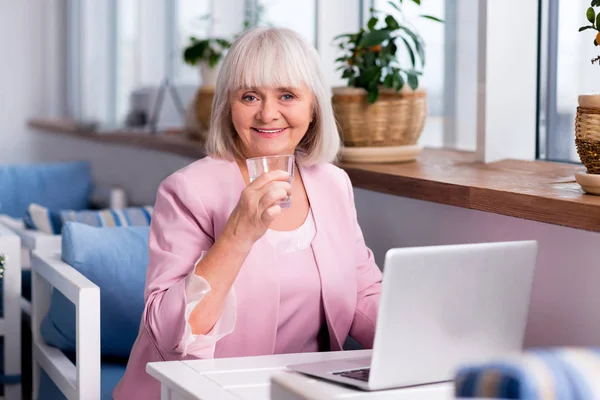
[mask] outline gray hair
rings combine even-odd
[[[259,27],[247,31],[235,41],[225,58],[218,74],[212,109],[211,122],[206,144],[207,153],[211,156],[226,159],[244,158],[231,118],[230,94],[242,88],[259,87],[277,88],[282,87],[299,87],[305,84],[313,94],[314,119],[305,135],[298,145],[297,149],[299,162],[305,166],[335,161],[340,148],[340,138],[331,103],[328,87],[325,81],[317,51],[298,34],[288,28],[263,28]]]

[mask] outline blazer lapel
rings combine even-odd
[[[348,277],[344,272],[343,267],[336,255],[349,250],[342,248],[340,240],[332,231],[332,226],[336,226],[335,214],[331,208],[331,200],[327,195],[330,190],[326,182],[318,179],[319,167],[299,167],[316,226],[316,234],[311,245],[321,280],[323,305],[329,331],[331,350],[341,350],[352,322],[354,306],[351,295],[347,296],[347,290],[352,290],[352,286],[348,287],[344,279]]]

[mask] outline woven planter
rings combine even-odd
[[[193,105],[195,117],[197,124],[197,129],[190,138],[200,140],[205,139],[209,128],[212,109],[212,104],[215,90],[214,86],[201,86],[197,91],[195,96]]]
[[[581,161],[587,169],[588,174],[600,174],[600,95],[587,95],[583,96],[579,96],[579,105],[577,109],[575,128],[575,140],[577,151]]]
[[[332,101],[341,136],[346,147],[377,147],[415,145],[421,135],[427,114],[427,107],[426,94],[423,90],[397,92],[387,89],[381,89],[379,99],[373,104],[368,104],[366,90],[359,88],[345,87],[333,88],[333,96]]]

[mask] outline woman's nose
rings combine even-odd
[[[274,120],[278,119],[280,114],[278,109],[278,105],[276,101],[272,99],[265,99],[261,104],[261,108],[258,114],[258,118],[264,123],[268,123]]]

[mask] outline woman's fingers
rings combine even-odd
[[[289,181],[290,176],[287,171],[279,170],[273,170],[262,174],[252,182],[247,187],[253,190],[258,190],[268,184],[274,181]]]

